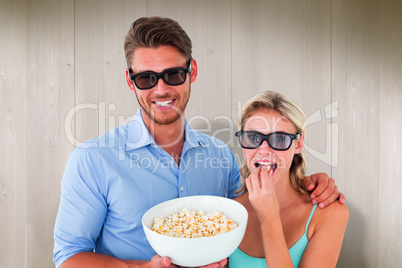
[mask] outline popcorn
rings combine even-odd
[[[197,213],[194,211],[190,211],[184,208],[181,212],[172,214],[172,215],[164,219],[163,217],[158,217],[154,219],[154,223],[151,230],[163,235],[174,237],[189,238],[194,238],[214,236],[223,233],[229,232],[238,226],[233,220],[229,219],[218,211],[213,211],[215,212],[205,214],[202,210]]]

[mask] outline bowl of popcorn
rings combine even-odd
[[[239,203],[231,199],[215,196],[201,195],[203,196],[196,196],[184,197],[170,200],[157,205],[148,210],[143,216],[142,221],[144,231],[149,243],[158,255],[170,258],[172,263],[180,266],[189,267],[195,267],[202,266],[221,261],[229,256],[239,245],[242,240],[247,226],[248,214],[245,208]]]

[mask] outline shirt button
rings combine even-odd
[[[170,164],[173,164],[173,161],[170,161]]]
[[[184,187],[180,187],[180,190],[183,191],[184,191]]]

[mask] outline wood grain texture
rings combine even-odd
[[[215,137],[223,141],[228,144],[233,144],[232,128],[234,124],[231,117],[231,44],[231,24],[230,1],[226,0],[222,1],[216,1],[212,0],[204,1],[147,1],[147,11],[149,16],[157,16],[170,17],[176,19],[190,37],[193,45],[193,58],[197,61],[198,71],[197,80],[191,86],[191,96],[186,111],[186,118],[192,127],[204,133]]]
[[[0,135],[0,258],[0,267],[24,267],[29,244],[27,240],[27,179],[28,172],[26,168],[27,160],[27,122],[26,97],[28,88],[25,73],[27,65],[26,57],[27,27],[27,1],[9,1],[0,1],[0,116],[1,120]]]
[[[103,31],[103,16],[102,1],[90,0],[85,1],[79,1],[75,3],[75,71],[76,75],[75,88],[75,105],[77,106],[75,116],[75,129],[77,144],[84,141],[101,135],[105,130],[99,122],[100,106],[105,99],[104,94],[105,90],[104,85],[103,66],[104,62],[103,57]]]
[[[306,153],[308,164],[307,174],[321,171],[331,175],[331,146],[326,146],[331,143],[331,119],[325,115],[325,107],[331,103],[330,17],[329,1],[264,1],[232,1],[232,7],[232,102],[232,117],[237,119],[240,106],[247,100],[258,93],[267,90],[271,90],[279,92],[300,106],[308,118],[306,142]],[[240,149],[235,143],[236,151],[240,153]]]
[[[372,127],[379,128],[379,157],[378,161],[379,165],[378,182],[379,187],[378,234],[378,267],[394,267],[401,266],[402,262],[402,257],[400,253],[402,249],[402,213],[400,213],[402,201],[400,190],[402,187],[402,171],[400,151],[402,148],[402,142],[400,138],[402,134],[402,22],[402,1],[397,1],[388,0],[381,2],[379,15],[380,17],[380,22],[379,26],[380,30],[380,55],[379,120],[377,124]]]
[[[75,40],[76,68],[75,72],[77,74],[75,93],[75,104],[78,105],[75,115],[75,130],[77,143],[102,135],[106,131],[129,121],[139,107],[134,93],[130,91],[126,83],[125,76],[126,63],[123,44],[125,36],[131,24],[138,18],[146,15],[146,1],[104,1],[90,0],[75,2]]]
[[[49,267],[52,263],[53,236],[52,232],[57,211],[60,192],[60,181],[69,152],[73,149],[73,144],[68,144],[64,134],[64,113],[74,105],[73,95],[74,91],[73,82],[74,77],[72,63],[74,54],[73,39],[74,34],[72,22],[74,1],[63,1],[42,0],[28,2],[27,41],[27,85],[32,85],[27,87],[27,132],[29,136],[27,143],[27,196],[27,234],[28,250],[26,259],[28,267]]]
[[[341,181],[348,200],[350,212],[350,218],[340,261],[338,267],[383,267],[378,265],[378,215],[380,195],[378,185],[380,168],[378,164],[379,146],[379,130],[377,126],[379,122],[380,96],[379,92],[380,80],[379,30],[378,1],[333,1],[333,80],[337,82],[333,87],[333,99],[339,100],[339,128],[341,135],[339,141],[339,166],[333,169],[333,176]]]

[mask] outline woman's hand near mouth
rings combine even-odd
[[[273,175],[274,171],[267,166],[263,166],[262,168],[258,168],[254,170],[252,174],[246,179],[246,183],[247,189],[249,193],[249,199],[261,223],[269,221],[274,217],[279,217],[279,205],[276,194],[273,181]]]

